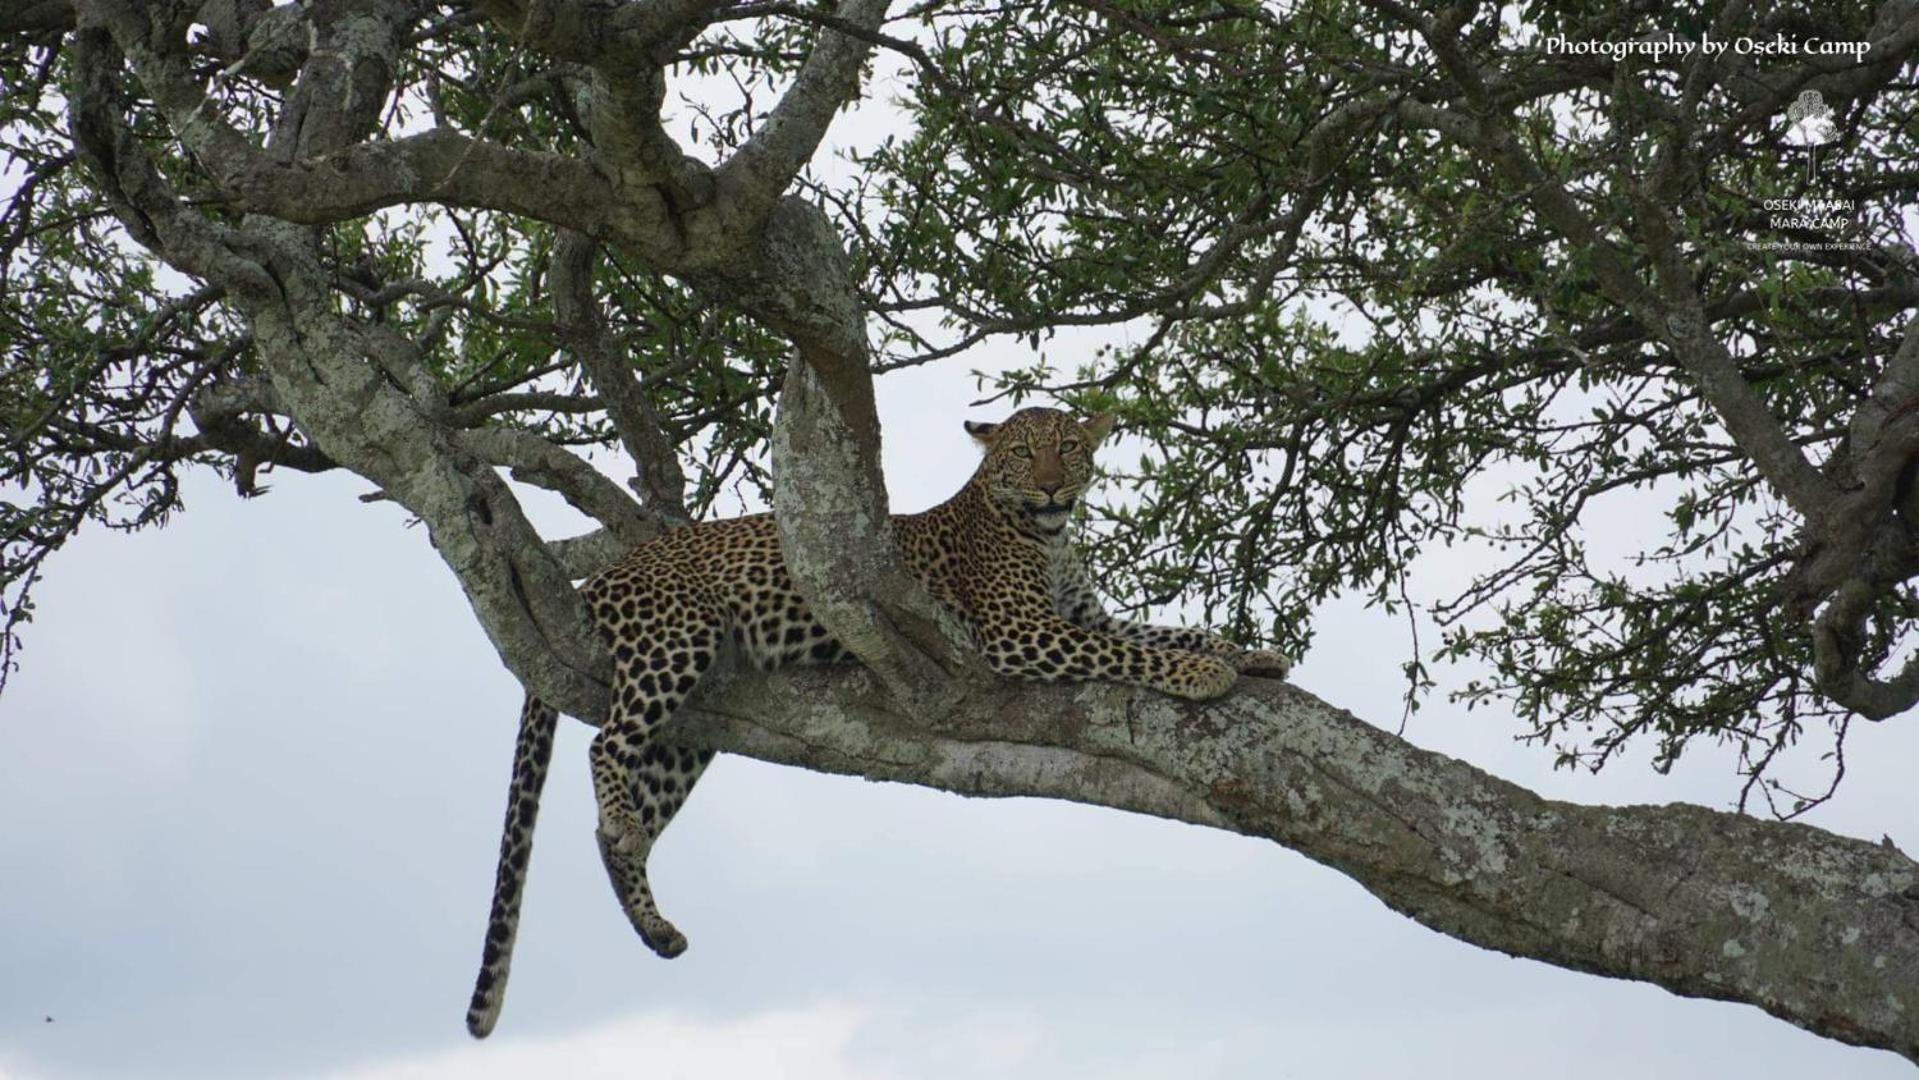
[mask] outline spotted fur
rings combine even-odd
[[[1227,693],[1239,672],[1284,676],[1290,663],[1276,652],[1242,650],[1209,631],[1144,625],[1106,614],[1066,534],[1073,510],[1093,475],[1093,451],[1112,429],[1110,414],[1082,422],[1060,411],[1030,407],[1000,424],[966,423],[986,452],[976,474],[953,498],[925,512],[894,519],[904,563],[935,597],[962,619],[991,668],[1008,677],[1040,681],[1103,680],[1147,687],[1198,701]],[[591,746],[590,762],[600,816],[598,839],[615,892],[642,941],[664,958],[680,954],[687,940],[657,909],[646,873],[647,855],[710,761],[712,755],[652,738],[715,663],[732,656],[764,669],[841,660],[846,652],[811,615],[785,570],[770,514],[691,525],[660,536],[581,587],[614,660],[615,708]],[[537,808],[556,722],[554,710],[529,697],[523,716],[483,962],[466,1021],[475,1038],[490,1033],[501,1009]]]

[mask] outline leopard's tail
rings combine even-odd
[[[540,796],[548,768],[557,720],[556,710],[529,694],[523,705],[491,910],[482,961],[467,1015],[466,1026],[473,1038],[485,1038],[494,1028],[502,1006],[523,894]]]

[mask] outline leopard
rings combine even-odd
[[[1116,426],[1111,411],[1084,419],[1056,408],[1026,407],[1000,422],[964,421],[964,428],[983,451],[977,470],[953,497],[926,511],[891,518],[902,564],[962,625],[991,670],[1013,680],[1121,683],[1199,702],[1225,695],[1242,675],[1286,678],[1292,661],[1275,650],[1242,648],[1210,630],[1138,623],[1109,615],[1068,532],[1095,473],[1093,454]],[[851,660],[850,654],[812,614],[785,567],[775,518],[766,513],[683,525],[650,540],[578,588],[613,662],[613,706],[588,752],[598,812],[597,839],[616,896],[641,942],[664,959],[683,954],[688,940],[658,909],[647,874],[648,855],[711,761],[714,751],[675,744],[657,734],[716,664],[743,662],[761,670]],[[551,754],[558,711],[530,694],[523,707],[482,963],[466,1016],[471,1036],[486,1038],[499,1018],[517,929],[539,800]]]

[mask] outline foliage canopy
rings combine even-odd
[[[1911,643],[1919,557],[1906,518],[1919,403],[1913,91],[1919,12],[1909,3],[1765,6],[1457,5],[1431,16],[1390,3],[1112,2],[958,4],[929,0],[862,30],[843,4],[687,4],[657,93],[689,158],[714,165],[747,146],[821,34],[850,28],[878,47],[869,94],[899,93],[900,133],[797,181],[841,226],[880,345],[873,370],[965,361],[965,348],[996,336],[1029,341],[1039,360],[996,380],[1000,395],[1115,409],[1148,447],[1097,514],[1096,572],[1133,606],[1191,598],[1243,637],[1302,647],[1315,604],[1348,589],[1393,605],[1430,595],[1443,640],[1407,667],[1416,693],[1436,658],[1485,661],[1468,699],[1511,702],[1529,735],[1594,768],[1637,739],[1667,763],[1700,736],[1738,744],[1752,795],[1777,755],[1811,733],[1833,746],[1855,718],[1885,719],[1919,700]],[[8,498],[0,506],[8,659],[44,558],[85,522],[139,529],[178,508],[178,469],[206,463],[255,495],[261,471],[337,468],[280,403],[245,306],[140,215],[102,146],[139,147],[180,207],[216,228],[241,228],[257,208],[187,130],[204,109],[275,156],[274,119],[299,102],[304,40],[261,3],[44,5],[0,17],[0,131],[10,192],[0,223],[0,411]],[[337,312],[408,340],[458,426],[504,426],[567,448],[613,447],[621,434],[554,299],[561,222],[456,194],[387,202],[306,224]],[[685,509],[698,516],[731,484],[767,495],[766,436],[790,345],[733,294],[612,243],[590,271],[606,325],[685,470]],[[360,111],[362,143],[443,131],[518,150],[579,158],[608,149],[580,59],[510,34],[513,4],[366,4],[404,44]],[[1556,53],[1550,43],[1667,39],[1729,45],[1656,57]],[[1458,545],[1481,553],[1463,581],[1407,586],[1416,557]],[[1809,90],[1830,110],[1831,140],[1814,151],[1788,139],[1787,108]],[[1637,490],[1664,508],[1658,521],[1619,521],[1619,493]],[[1507,496],[1498,521],[1461,514],[1472,485]],[[1123,327],[1128,344],[1085,352],[1077,327]],[[137,52],[122,23],[150,16],[153,55]],[[1872,41],[1864,58],[1819,49],[1831,41]],[[1794,46],[1763,55],[1731,46],[1744,39]],[[99,135],[109,112],[130,142]]]

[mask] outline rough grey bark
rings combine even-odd
[[[937,711],[953,694],[956,682],[986,682],[992,678],[957,623],[905,570],[898,558],[883,488],[869,478],[867,466],[877,461],[877,444],[866,454],[812,364],[795,364],[783,389],[774,435],[775,503],[784,558],[792,575],[817,617],[899,697],[922,711]]]
[[[678,723],[677,737],[707,747],[822,771],[919,784],[967,795],[1052,797],[1140,812],[1272,840],[1345,873],[1394,909],[1459,940],[1585,972],[1652,982],[1679,995],[1746,1002],[1821,1035],[1919,1059],[1919,864],[1895,849],[1810,828],[1688,806],[1585,806],[1548,800],[1455,759],[1420,749],[1294,687],[1250,678],[1224,700],[1200,705],[1115,686],[1004,686],[973,689],[935,721],[903,710],[864,672],[814,669],[779,675],[727,674],[701,690]],[[1274,897],[1275,917],[1284,917],[1285,897]]]
[[[906,571],[898,559],[880,463],[880,431],[871,378],[864,315],[839,239],[820,209],[790,199],[771,217],[758,281],[739,295],[739,303],[781,328],[794,340],[800,361],[791,365],[780,398],[772,446],[775,498],[783,555],[795,582],[822,623],[873,670],[895,695],[922,710],[937,710],[951,695],[953,680],[988,681],[991,677],[958,625]]]
[[[567,574],[553,558],[492,465],[472,445],[479,434],[457,432],[451,422],[445,391],[418,363],[415,343],[379,325],[342,316],[310,233],[278,218],[250,213],[236,227],[210,219],[179,201],[127,127],[115,80],[122,55],[173,117],[184,141],[202,141],[211,153],[257,157],[261,154],[203,112],[178,58],[158,51],[144,10],[133,4],[80,4],[75,56],[78,77],[72,102],[74,142],[110,195],[130,233],[184,272],[220,284],[247,319],[271,385],[273,401],[326,457],[364,476],[426,523],[432,542],[455,574],[509,669],[564,708],[595,717],[605,712],[608,662]],[[322,155],[354,136],[370,122],[380,94],[365,84],[392,68],[394,11],[385,4],[311,30],[337,79],[305,69],[293,99],[309,105],[277,131],[269,146]]]

